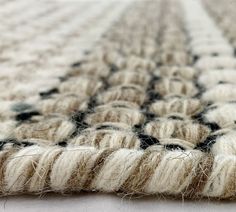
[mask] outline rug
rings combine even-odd
[[[36,194],[41,195],[48,192],[67,193],[91,191],[96,192],[117,193],[127,196],[142,196],[151,195],[190,199],[203,198],[234,199],[236,191],[236,84],[236,60],[235,56],[236,38],[236,29],[232,22],[235,18],[235,10],[230,1],[211,0],[197,1],[193,0],[103,1],[13,1],[1,0],[0,15],[1,19],[0,84],[1,91],[0,96],[0,190],[1,196],[25,194]]]

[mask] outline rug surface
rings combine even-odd
[[[236,68],[235,50],[236,46],[235,1],[206,0],[202,1],[189,0],[117,1],[16,1],[0,0],[1,32],[0,37],[0,192],[2,196],[26,193],[39,194],[50,192],[68,193],[84,191],[115,192],[127,195],[150,195],[173,196],[177,198],[209,198],[230,199],[236,196]]]

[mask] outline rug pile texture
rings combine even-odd
[[[0,32],[0,196],[13,195],[26,193],[41,194],[49,192],[66,193],[89,191],[120,193],[126,195],[152,195],[191,199],[200,198],[234,199],[236,195],[236,61],[235,53],[236,45],[236,2],[229,0],[197,0],[109,1],[29,1],[0,0]]]

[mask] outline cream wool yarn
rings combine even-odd
[[[67,193],[84,191],[115,192],[125,195],[149,195],[172,196],[176,198],[202,198],[235,199],[236,183],[236,148],[235,143],[236,97],[235,76],[236,62],[234,53],[235,35],[233,24],[234,10],[224,3],[215,4],[212,0],[201,1],[189,0],[120,1],[78,2],[73,4],[52,2],[48,4],[41,1],[13,2],[2,0],[0,11],[1,24],[0,45],[1,49],[0,58],[0,102],[0,196],[28,193],[33,194],[41,194],[49,192]]]
[[[196,64],[195,67],[202,70],[211,69],[234,69],[236,66],[236,61],[234,57],[226,56],[217,57],[209,56],[204,56],[206,57],[202,57]]]
[[[236,86],[233,84],[224,83],[222,84],[218,84],[214,86],[208,90],[202,95],[202,99],[206,101],[219,102],[221,102],[234,101],[236,96]]]
[[[228,128],[228,129],[236,127],[235,126],[235,119],[236,115],[235,110],[235,103],[221,103],[215,105],[211,108],[204,114],[204,118],[209,122],[216,123],[222,128]]]
[[[198,82],[204,86],[204,87],[209,88],[214,86],[218,84],[219,83],[234,83],[236,79],[236,70],[232,69],[225,69],[221,70],[208,70],[208,71],[201,74],[198,79]]]

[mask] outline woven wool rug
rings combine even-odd
[[[236,44],[235,1],[206,0],[202,1],[187,0],[121,1],[85,1],[81,2],[69,1],[16,1],[0,0],[1,31],[0,36],[0,148],[0,192],[2,196],[26,193],[39,194],[50,192],[67,193],[85,191],[114,192],[126,195],[151,195],[172,196],[176,198],[206,198],[233,199],[236,195],[236,133],[235,129],[236,117],[236,64],[235,51]]]

